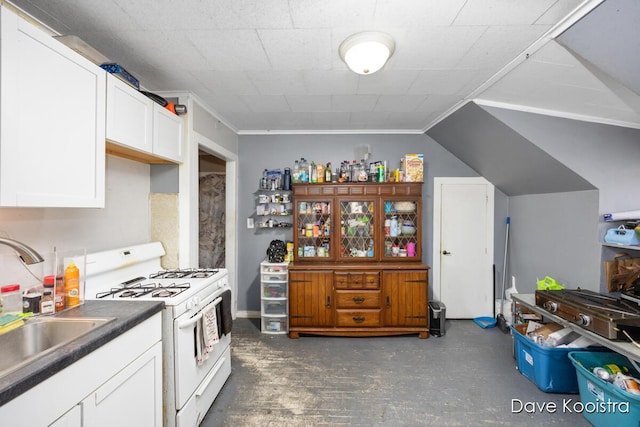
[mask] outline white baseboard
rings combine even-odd
[[[259,318],[262,316],[261,315],[260,311],[237,311],[236,316],[236,317],[241,318]]]

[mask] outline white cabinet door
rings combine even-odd
[[[82,408],[80,404],[78,404],[50,425],[49,427],[82,427]]]
[[[83,417],[83,425],[95,427],[131,426],[142,427],[162,427],[162,344],[159,342],[151,348],[89,396],[82,401]]]
[[[183,162],[183,119],[154,102],[153,149],[154,154],[176,162]]]
[[[106,135],[107,140],[143,151],[152,154],[153,106],[154,102],[149,98],[111,74],[107,74]]]
[[[5,7],[1,7],[0,16],[0,206],[63,207],[104,207],[105,181],[105,90],[106,72]]]

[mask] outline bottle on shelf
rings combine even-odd
[[[324,181],[325,174],[324,171],[324,167],[322,163],[318,163],[316,166],[316,169],[317,183],[323,183]]]
[[[367,172],[364,159],[363,159],[359,162],[358,167],[358,181],[361,182],[367,182],[369,179],[368,172]]]
[[[267,169],[264,169],[263,174],[261,180],[260,189],[267,190],[269,189],[269,184],[267,174]]]
[[[299,183],[300,181],[300,165],[298,160],[296,159],[294,162],[294,164],[292,172],[292,182],[295,183]]]
[[[309,167],[310,173],[310,182],[313,183],[317,183],[317,169],[315,164],[312,160]]]
[[[284,172],[282,180],[282,189],[286,191],[292,190],[291,189],[291,173],[290,168],[286,167],[288,168],[284,168]]]
[[[308,183],[309,181],[309,166],[306,160],[307,159],[301,158],[301,160],[299,164],[299,175],[300,173],[299,179],[301,183]]]
[[[331,164],[329,161],[326,165],[324,172],[324,181],[328,183],[333,181],[332,180],[331,168]]]

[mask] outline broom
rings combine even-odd
[[[496,319],[498,327],[505,333],[509,332],[509,327],[503,313],[505,292],[507,262],[508,246],[509,235],[510,221],[510,217],[506,217],[506,226],[505,245],[503,267],[502,283],[502,287],[500,295],[501,302],[500,307],[500,312],[497,314]]]

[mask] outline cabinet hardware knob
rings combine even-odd
[[[360,323],[364,322],[365,318],[366,317],[361,316],[357,316],[357,317],[354,316],[353,318],[354,322],[359,323]]]
[[[451,252],[447,251],[448,250],[443,250],[442,253],[444,255],[451,255]]]
[[[365,298],[363,297],[354,297],[352,298],[355,303],[359,304],[364,302],[365,300]]]

